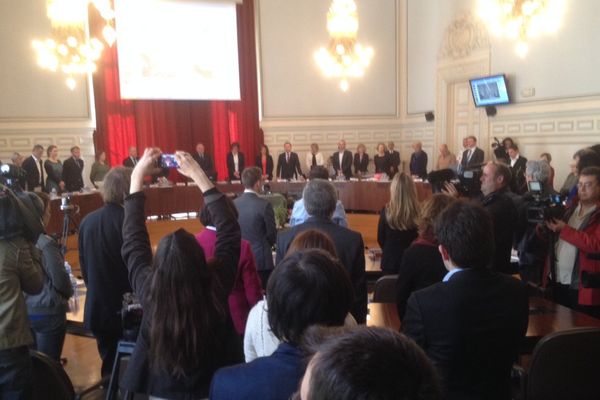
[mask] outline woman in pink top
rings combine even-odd
[[[250,309],[262,298],[262,290],[260,280],[257,273],[255,261],[250,244],[247,240],[242,240],[240,257],[234,285],[228,299],[231,317],[237,333],[243,336],[244,334],[246,323]],[[204,207],[200,213],[200,222],[206,227],[202,231],[195,236],[198,242],[204,251],[206,260],[210,260],[214,255],[216,240],[216,230],[212,223],[212,220],[207,208]],[[237,217],[237,210],[231,201],[228,202]]]

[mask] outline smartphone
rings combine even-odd
[[[162,154],[159,161],[159,166],[162,168],[178,168],[179,166],[175,156],[175,154]]]

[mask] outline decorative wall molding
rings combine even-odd
[[[446,30],[439,50],[438,57],[439,60],[450,59],[461,59],[469,56],[476,51],[489,50],[490,46],[489,36],[487,29],[476,16],[469,12],[463,12],[458,14],[454,21],[450,24]]]

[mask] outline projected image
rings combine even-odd
[[[240,100],[236,10],[234,3],[172,1],[166,0],[119,0],[115,3],[121,94],[122,98],[137,99],[183,99]]]
[[[510,102],[510,98],[508,92],[504,75],[497,75],[493,76],[485,77],[470,80],[471,88],[474,102],[477,107],[492,105],[506,104]]]
[[[496,82],[491,82],[489,83],[485,83],[477,85],[478,95],[479,93],[479,98],[482,100],[488,100],[494,98],[500,98],[499,93],[498,86]]]

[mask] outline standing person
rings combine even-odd
[[[336,177],[340,178],[342,177],[349,180],[352,175],[352,160],[353,162],[352,153],[346,149],[346,141],[342,139],[338,143],[338,151],[331,156],[332,164]]]
[[[369,160],[369,156],[366,152],[366,148],[364,144],[360,143],[357,147],[357,151],[354,156],[354,166],[355,174],[359,176],[365,175],[368,170]]]
[[[23,158],[18,152],[14,152],[11,157],[11,160],[12,164],[18,167],[22,167],[24,159]]]
[[[241,180],[241,174],[245,167],[245,159],[244,154],[240,152],[240,146],[238,142],[233,142],[230,146],[230,151],[227,155],[227,159],[226,159],[228,171],[228,177],[229,181],[237,180]]]
[[[478,166],[484,163],[485,154],[484,151],[477,147],[477,139],[473,136],[468,136],[466,139],[467,149],[463,153],[461,161],[461,167],[462,171],[464,171]]]
[[[377,153],[374,157],[375,173],[379,174],[383,173],[387,175],[390,179],[393,175],[392,168],[390,161],[390,157],[387,151],[384,143],[379,143],[377,146]]]
[[[390,202],[381,210],[378,225],[377,240],[382,250],[381,267],[384,274],[397,274],[399,269],[404,251],[409,247],[418,234],[417,229],[418,225],[419,211],[415,185],[411,177],[402,172],[393,177],[390,187]]]
[[[508,155],[510,160],[510,164],[509,162],[512,177],[511,179],[510,186],[511,190],[515,193],[521,195],[525,194],[527,191],[527,183],[525,177],[525,173],[527,161],[525,157],[520,156],[519,149],[516,144],[511,144],[508,149]]]
[[[90,176],[90,180],[95,187],[98,188],[98,183],[103,181],[106,175],[110,171],[110,166],[106,159],[106,151],[102,151],[96,156],[96,160],[92,166]]]
[[[128,150],[128,152],[129,156],[123,160],[123,166],[126,167],[130,168],[134,168],[137,163],[139,160],[137,148],[134,146],[130,146]]]
[[[209,179],[215,181],[217,176],[216,171],[214,167],[213,161],[210,155],[205,153],[205,148],[202,142],[196,145],[196,151],[193,157],[194,159],[200,166],[205,172]]]
[[[131,169],[124,167],[115,167],[107,174],[101,191],[104,203],[103,207],[87,215],[80,224],[79,237],[79,258],[82,275],[87,288],[84,313],[84,328],[90,330],[96,339],[99,353],[102,360],[101,374],[103,378],[109,376],[112,370],[117,344],[122,334],[122,327],[120,314],[123,294],[132,291],[129,280],[126,266],[121,256],[121,249],[123,241],[122,229],[124,217],[123,203],[125,197],[129,192]]]
[[[547,162],[550,169],[550,175],[548,181],[550,188],[554,189],[554,183],[555,171],[553,167],[551,165],[552,157],[550,153],[542,153],[540,156],[540,160],[543,160]]]
[[[26,190],[32,192],[37,191],[35,192],[43,191],[45,187],[45,173],[42,160],[42,157],[44,150],[43,146],[37,144],[33,147],[32,154],[23,161],[22,168],[27,172],[26,181]]]
[[[302,176],[302,172],[299,160],[297,153],[292,152],[292,146],[290,142],[286,142],[284,145],[284,152],[279,155],[277,168],[276,173],[276,177],[279,179],[286,180],[297,179]]]
[[[47,159],[44,163],[44,169],[47,177],[46,182],[45,191],[49,193],[53,192],[58,193],[62,192],[65,188],[65,183],[62,178],[63,166],[61,162],[58,158],[58,148],[54,145],[50,145],[47,149]]]
[[[68,301],[74,292],[70,278],[64,266],[64,258],[59,244],[50,236],[43,234],[38,239],[36,246],[42,253],[42,264],[44,275],[44,286],[41,293],[34,295],[26,295],[26,301],[29,320],[35,343],[34,348],[58,362],[60,362],[66,331],[66,313],[68,309]],[[46,227],[50,220],[50,197],[45,193],[37,193],[43,203],[43,222]]]
[[[316,143],[312,143],[310,146],[310,151],[306,155],[306,162],[307,170],[309,171],[316,167],[324,165],[324,161],[323,156],[321,152],[319,152],[319,145]]]
[[[389,141],[388,143],[388,147],[387,154],[389,158],[390,166],[390,179],[397,173],[401,170],[399,168],[401,163],[400,154],[398,151],[394,150],[395,145],[393,141]]]
[[[256,167],[260,168],[262,173],[262,179],[271,181],[273,178],[273,171],[274,165],[272,156],[269,153],[269,149],[267,145],[263,144],[260,148],[259,154],[256,157],[256,161],[255,163]]]
[[[73,146],[70,150],[72,156],[64,161],[63,168],[63,180],[65,183],[65,188],[67,192],[74,192],[79,191],[84,187],[83,181],[82,174],[84,167],[84,161],[80,157],[80,148],[77,146]]]
[[[422,142],[418,141],[412,144],[413,151],[410,162],[410,174],[423,179],[427,177],[427,172],[428,156],[426,152],[422,150]]]
[[[137,341],[120,386],[129,392],[149,394],[150,398],[175,399],[196,399],[208,397],[209,386],[215,371],[219,368],[244,361],[241,340],[234,330],[228,310],[227,297],[233,286],[240,254],[241,236],[233,211],[200,167],[187,152],[175,152],[180,173],[192,179],[201,191],[216,228],[215,263],[208,263],[200,246],[192,234],[180,229],[162,238],[153,257],[144,210],[145,196],[143,189],[144,176],[149,174],[161,153],[159,149],[147,149],[132,172],[130,194],[125,201],[122,256],[127,266],[132,287],[142,303],[144,313]]]
[[[450,152],[447,144],[441,144],[439,147],[439,154],[435,169],[438,170],[448,169],[452,169],[456,172],[457,163],[456,158],[454,154]]]
[[[259,191],[262,186],[261,172],[259,168],[255,167],[249,167],[244,170],[242,174],[242,183],[245,188],[244,193],[233,201],[238,211],[238,222],[240,226],[242,238],[250,242],[256,262],[258,272],[263,288],[265,288],[269,277],[274,268],[272,252],[272,247],[276,241],[277,233],[275,222],[273,206],[268,201],[258,196]]]

